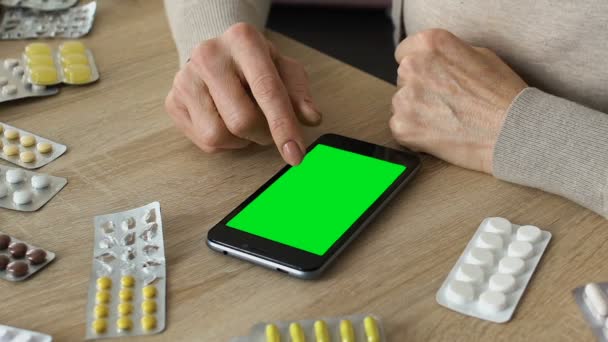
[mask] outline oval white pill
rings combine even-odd
[[[449,301],[460,304],[463,304],[472,301],[474,298],[474,291],[472,286],[468,283],[456,280],[452,280],[447,286],[446,295]]]
[[[489,282],[489,290],[505,293],[507,293],[511,291],[515,288],[516,282],[515,278],[511,275],[505,274],[495,274],[490,277]]]
[[[31,184],[33,188],[38,189],[43,189],[49,186],[50,182],[50,177],[47,175],[36,175],[31,178]]]
[[[533,255],[533,247],[529,242],[521,241],[514,241],[509,244],[508,249],[508,256],[521,258],[525,259]]]
[[[13,184],[19,183],[23,181],[25,178],[25,173],[23,170],[15,169],[11,169],[6,172],[5,177],[7,182]]]
[[[33,196],[30,190],[18,190],[13,193],[13,202],[16,204],[21,205],[26,204],[31,202]]]
[[[520,274],[524,271],[525,267],[525,262],[521,258],[511,257],[504,257],[499,261],[498,272],[505,274],[510,274],[516,276]]]
[[[480,234],[478,238],[477,245],[478,246],[482,248],[493,249],[501,249],[503,246],[503,241],[499,234],[484,232]]]
[[[2,95],[9,96],[9,95],[13,95],[17,93],[17,88],[16,86],[12,84],[9,84],[2,87]]]
[[[485,230],[490,232],[502,234],[511,234],[512,230],[512,225],[507,219],[499,217],[492,217],[487,220],[485,226]]]
[[[503,293],[499,292],[491,291],[485,291],[480,295],[479,302],[481,309],[487,312],[494,313],[498,312],[506,308],[506,297]]]
[[[521,226],[517,231],[517,239],[521,241],[525,241],[533,243],[539,240],[541,236],[541,231],[538,227],[530,225],[524,225],[526,226]]]
[[[0,184],[0,199],[1,199],[7,196],[8,192],[6,185],[2,184]]]
[[[586,299],[587,305],[597,314],[604,317],[608,314],[608,301],[604,292],[597,283],[589,283],[584,287],[584,292]]]
[[[494,261],[493,254],[489,250],[475,247],[470,250],[468,257],[468,262],[472,264],[483,266],[489,266],[493,265]]]
[[[484,279],[484,273],[481,267],[477,265],[470,264],[466,264],[466,263],[461,265],[456,275],[457,279],[465,282],[476,283],[482,283]]]

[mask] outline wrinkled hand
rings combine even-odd
[[[264,145],[274,142],[287,163],[295,165],[301,162],[306,147],[302,137],[299,122],[309,125],[320,124],[321,117],[312,100],[307,75],[303,67],[297,61],[281,55],[263,35],[250,25],[240,23],[231,27],[220,37],[202,42],[193,50],[190,61],[184,65],[175,77],[173,85],[165,101],[165,108],[179,129],[203,150],[210,153],[224,150],[243,148],[252,142]]]
[[[527,85],[515,72],[490,50],[471,46],[447,31],[434,29],[412,35],[400,43],[395,52],[395,58],[399,64],[398,73],[398,90],[392,100],[393,115],[389,123],[394,138],[400,143],[416,150],[428,153],[459,166],[492,174],[493,150],[511,102]]]

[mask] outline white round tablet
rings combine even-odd
[[[7,182],[13,184],[19,183],[23,181],[25,178],[25,173],[23,170],[15,169],[11,169],[6,172],[5,177]]]
[[[541,231],[538,227],[530,225],[524,225],[526,226],[521,226],[517,231],[517,240],[530,242],[534,243],[540,239],[541,235]]]
[[[506,308],[506,297],[503,293],[499,292],[491,291],[485,291],[480,295],[479,302],[480,308],[485,311],[491,313],[496,313]]]
[[[8,192],[6,185],[2,184],[0,184],[0,199],[1,199],[7,196]]]
[[[457,272],[456,277],[457,279],[465,282],[476,283],[482,283],[484,279],[484,274],[483,270],[480,266],[466,263],[461,265]]]
[[[513,257],[504,257],[499,261],[498,272],[505,274],[510,274],[516,276],[520,274],[524,271],[525,267],[525,262],[521,258]]]
[[[49,186],[50,182],[50,178],[48,175],[44,174],[42,175],[36,175],[31,178],[31,184],[33,188],[38,189],[43,189]]]
[[[9,84],[2,87],[2,95],[7,96],[16,94],[18,89],[17,88],[16,86],[12,84]]]
[[[476,247],[471,249],[469,253],[467,258],[468,262],[475,265],[486,266],[491,266],[494,262],[494,258],[492,252],[486,249]]]
[[[32,192],[28,190],[18,190],[13,193],[13,201],[15,204],[22,205],[27,204],[31,202],[33,197]]]
[[[508,256],[520,258],[525,259],[533,255],[533,247],[529,242],[521,241],[514,241],[509,244],[508,249]]]
[[[516,280],[512,275],[504,274],[495,274],[490,277],[489,282],[489,288],[490,290],[504,293],[508,293],[514,289],[516,285]]]
[[[13,75],[19,77],[23,75],[24,75],[25,69],[21,66],[15,66],[12,71]]]
[[[5,69],[9,70],[13,68],[19,64],[19,61],[16,59],[8,58],[10,59],[5,59],[4,64]]]
[[[473,300],[474,298],[474,290],[471,284],[464,282],[456,280],[452,280],[448,285],[446,291],[446,296],[449,301],[460,304],[464,304]]]
[[[477,242],[477,246],[482,247],[480,248],[495,249],[499,249],[503,248],[503,241],[500,235],[496,234],[497,233],[482,232],[479,236]]]
[[[507,219],[499,217],[493,217],[486,220],[485,227],[485,231],[501,234],[511,234],[512,230],[512,225]]]

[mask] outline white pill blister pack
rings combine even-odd
[[[22,62],[18,59],[8,58],[10,59],[0,59],[0,103],[29,97],[48,96],[53,95],[58,93],[58,88],[34,85],[28,82],[25,73],[25,68]]]
[[[573,290],[573,294],[578,305],[585,319],[592,329],[599,342],[608,342],[608,282],[604,282],[602,283],[589,283],[582,287],[579,287]]]
[[[166,263],[160,202],[153,202],[145,206],[122,212],[95,217],[94,254],[92,270],[88,293],[86,340],[156,334],[165,330],[166,316]]]
[[[77,0],[0,0],[0,4],[7,7],[22,7],[45,11],[49,11],[64,10],[73,6],[79,1]]]
[[[521,226],[513,224],[506,219],[497,217],[492,217],[484,219],[437,293],[436,300],[441,305],[463,314],[498,323],[506,322],[510,320],[520,299],[538,264],[551,238],[551,233],[530,225]]]
[[[11,168],[0,166],[0,208],[3,208],[20,211],[35,211],[39,209],[58,193],[67,183],[67,179],[24,170],[16,168]]]
[[[0,39],[6,40],[13,39],[40,38],[76,38],[81,37],[89,33],[93,25],[96,9],[96,2],[91,2],[84,5],[58,11],[41,11],[33,9],[17,7],[5,9],[4,14],[0,20]]]
[[[330,341],[357,342],[355,341],[383,342],[387,341],[382,323],[378,317],[368,314],[361,314],[345,316],[295,321],[290,322],[286,321],[263,323],[258,323],[252,327],[249,336],[239,337],[232,339],[231,342],[266,342],[270,341],[275,342],[287,341],[296,342],[317,341],[321,342]]]
[[[2,151],[0,158],[7,161],[27,169],[34,169],[39,168],[53,161],[65,153],[67,149],[66,146],[7,124],[0,122],[0,147]]]
[[[33,331],[22,329],[0,324],[0,342],[52,342],[52,336]]]

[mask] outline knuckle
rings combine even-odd
[[[191,57],[191,62],[197,65],[202,66],[207,65],[208,61],[218,59],[222,54],[222,47],[217,39],[211,39],[203,42],[198,45],[194,50]]]
[[[278,78],[273,75],[269,74],[264,74],[256,78],[251,85],[252,92],[255,94],[258,100],[265,101],[281,94],[281,87],[282,85],[278,79]]]
[[[286,130],[289,126],[289,121],[285,118],[281,117],[279,118],[275,118],[271,120],[268,121],[269,127],[271,132],[277,132]]]
[[[405,56],[401,61],[399,65],[397,70],[398,76],[404,78],[408,76],[415,70],[416,70],[415,64],[416,64],[414,57],[410,56]]]
[[[256,28],[252,25],[244,22],[240,22],[233,25],[226,30],[225,35],[229,39],[250,41],[259,38],[259,33]]]
[[[219,149],[215,147],[209,146],[201,143],[197,143],[197,146],[206,153],[213,154],[219,152]]]
[[[397,115],[393,115],[389,120],[389,127],[392,133],[399,135],[404,135],[407,131],[407,126],[402,118]]]
[[[222,140],[222,135],[218,130],[211,127],[201,132],[201,133],[199,137],[199,142],[200,142],[199,146],[203,145],[212,148],[217,148],[220,144]]]
[[[227,120],[226,124],[229,131],[233,134],[239,137],[245,138],[253,126],[253,121],[248,115],[238,114],[233,116],[231,120]]]
[[[448,42],[449,42],[455,38],[454,34],[444,29],[434,28],[419,32],[421,33],[417,33],[419,39],[428,49],[433,50],[438,50],[444,46]]]

